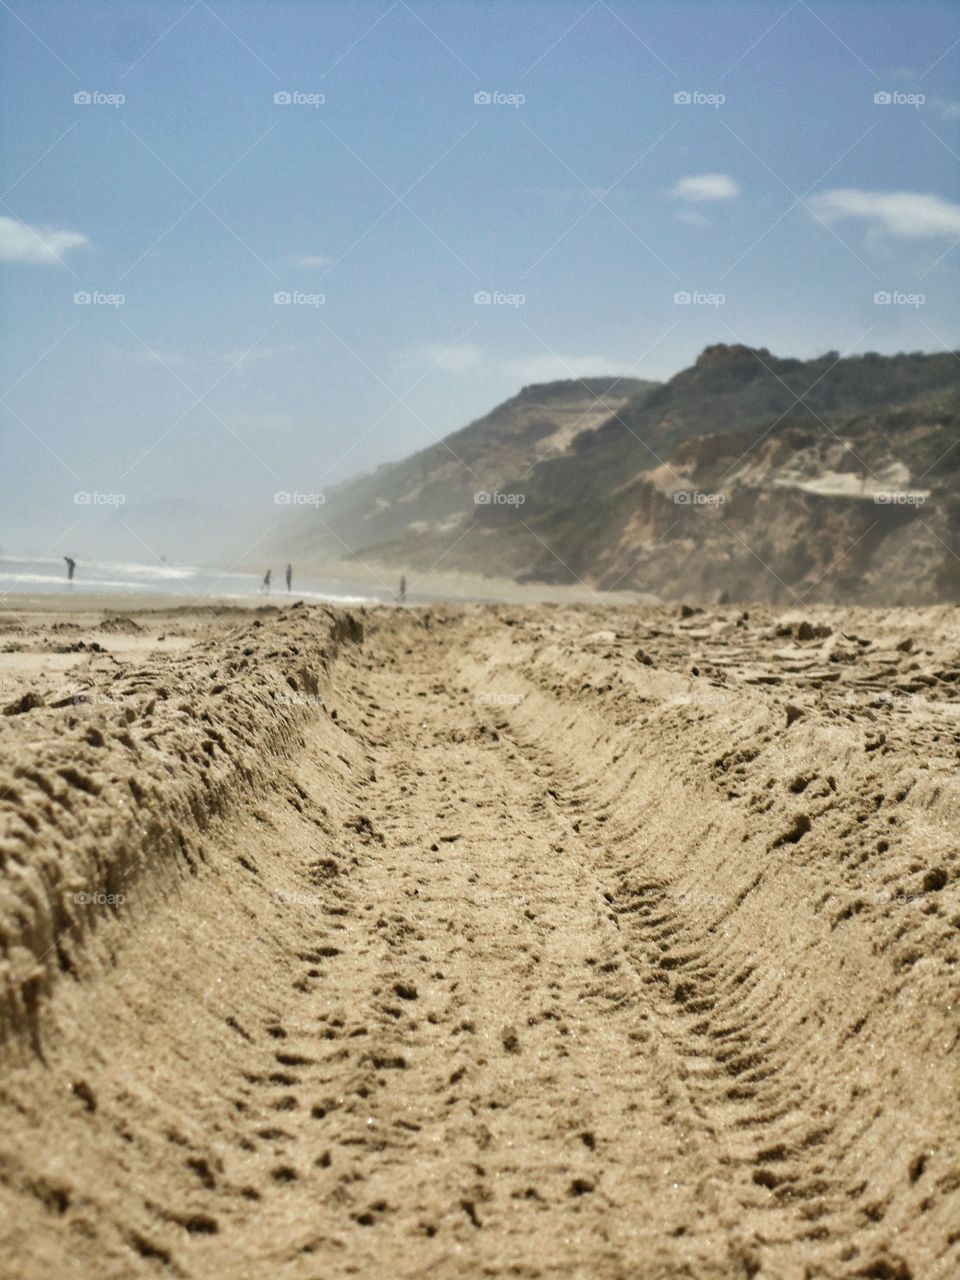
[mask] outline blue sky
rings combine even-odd
[[[14,3],[0,9],[4,40],[0,278],[7,322],[0,350],[0,550],[99,552],[100,525],[73,501],[76,491],[123,494],[126,514],[152,502],[170,520],[171,499],[216,511],[226,553],[241,556],[275,514],[276,490],[323,491],[342,478],[411,452],[483,413],[527,382],[611,372],[665,378],[692,361],[706,343],[743,341],[784,355],[956,348],[960,209],[960,19],[951,4],[783,3],[377,3]],[[925,299],[876,306],[877,291]]]

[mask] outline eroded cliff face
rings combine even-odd
[[[617,536],[597,554],[597,585],[631,586],[675,600],[693,594],[706,600],[839,601],[885,604],[928,603],[957,597],[960,569],[950,482],[944,474],[920,468],[915,461],[927,436],[942,432],[942,424],[919,425],[896,436],[883,421],[844,437],[826,428],[794,427],[778,430],[753,445],[739,433],[715,434],[684,441],[670,461],[637,478],[629,491],[631,502]]]
[[[954,498],[960,455],[960,363],[953,354],[840,357],[834,351],[812,361],[780,359],[763,348],[715,345],[673,379],[618,400],[626,386],[583,382],[531,388],[433,449],[346,488],[323,512],[323,522],[339,539],[335,555],[427,572],[442,557],[444,568],[545,583],[584,583],[597,589],[633,589],[671,598],[900,604],[960,601],[960,501]],[[298,555],[320,554],[321,536],[306,523],[299,530]]]

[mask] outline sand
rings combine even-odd
[[[0,612],[0,1056],[0,1273],[5,1277],[477,1277],[865,1277],[922,1280],[960,1275],[960,1136],[958,1092],[960,633],[957,610],[691,610],[561,605],[354,610],[311,609]]]

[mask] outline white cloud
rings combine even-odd
[[[622,373],[624,362],[597,356],[567,356],[546,354],[503,361],[500,366],[501,370],[523,384],[566,380]]]
[[[733,198],[740,194],[740,189],[736,181],[728,175],[716,173],[708,173],[684,177],[678,181],[672,189],[671,194],[676,198],[696,203],[710,201],[719,201]]]
[[[826,223],[852,218],[864,219],[875,228],[896,237],[912,239],[960,235],[960,206],[934,194],[905,192],[874,192],[851,188],[829,190],[818,194],[808,201],[811,210]]]
[[[87,236],[75,232],[32,227],[27,224],[8,217],[0,217],[0,261],[47,264],[62,263],[62,255],[69,250],[89,243]]]
[[[396,363],[404,374],[412,374],[415,370],[420,374],[443,372],[459,377],[482,376],[489,379],[505,379],[513,383],[524,384],[565,380],[622,373],[624,362],[600,356],[569,355],[545,353],[504,359],[492,355],[472,343],[466,342],[451,346],[440,344],[427,344],[400,354]]]

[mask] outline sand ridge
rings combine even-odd
[[[165,731],[112,705],[29,709],[3,719],[3,744],[54,766],[68,744],[58,715],[86,733],[101,716],[144,754],[156,748],[157,821],[167,793],[182,854],[144,858],[122,905],[90,904],[89,925],[37,986],[32,1015],[8,1026],[0,1156],[0,1232],[18,1274],[237,1276],[442,1275],[721,1277],[949,1277],[960,1271],[960,1132],[957,1113],[958,639],[955,611],[753,611],[503,606],[363,611],[355,618],[313,608],[211,622],[179,672],[196,680]],[[90,681],[138,707],[170,672],[164,659],[127,657],[121,678],[104,671]],[[60,817],[25,840],[47,874],[78,854]],[[83,829],[116,816],[113,790],[82,793]],[[234,719],[229,763],[201,745]],[[306,654],[316,686],[286,682]],[[7,808],[3,852],[26,811]],[[219,788],[210,788],[200,756],[220,762]]]

